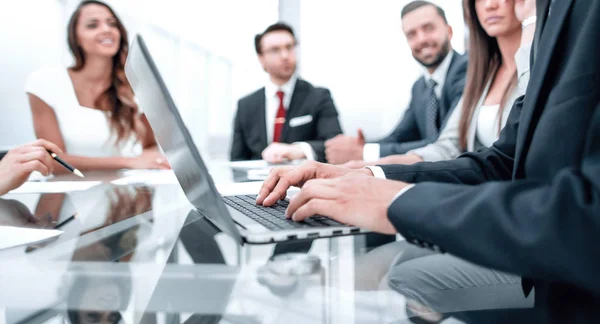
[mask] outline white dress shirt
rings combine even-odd
[[[426,82],[432,79],[438,84],[434,89],[435,94],[440,101],[443,89],[445,85],[446,78],[450,67],[453,56],[453,51],[450,51],[448,55],[444,59],[433,73],[429,73],[426,67],[422,67],[424,77]],[[380,159],[380,145],[376,143],[369,143],[364,145],[363,152],[363,160],[367,162],[372,162]]]
[[[276,85],[270,81],[265,85],[265,96],[266,112],[265,116],[266,120],[267,141],[269,145],[273,142],[274,130],[274,123],[280,104],[277,94],[278,90],[284,92],[283,100],[284,108],[287,112],[289,108],[297,80],[297,76],[293,75],[288,82],[280,86]]]
[[[265,114],[266,122],[267,144],[272,144],[273,140],[275,123],[274,123],[280,103],[280,99],[277,95],[278,90],[284,92],[283,101],[284,108],[286,111],[286,116],[290,105],[293,94],[298,78],[295,73],[285,84],[279,86],[270,81],[265,85],[265,103],[266,107]],[[303,142],[298,142],[293,145],[297,145],[301,148],[305,155],[306,159],[310,160],[314,160],[315,154],[310,144]]]

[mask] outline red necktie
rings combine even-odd
[[[279,90],[276,94],[280,101],[274,124],[273,141],[274,142],[280,142],[281,138],[281,133],[286,120],[285,115],[286,117],[286,112],[283,104],[284,92]]]

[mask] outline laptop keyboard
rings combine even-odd
[[[256,195],[241,195],[237,196],[227,196],[223,197],[225,203],[229,206],[239,211],[267,228],[271,230],[288,230],[319,227],[344,226],[344,225],[329,218],[322,216],[314,216],[301,222],[296,222],[285,217],[285,212],[289,204],[289,201],[278,201],[273,207],[265,207],[256,205]]]

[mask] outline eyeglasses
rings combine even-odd
[[[294,52],[297,45],[296,43],[292,44],[288,44],[283,46],[277,47],[273,47],[263,50],[263,53],[267,55],[276,56],[281,55],[285,50],[285,52],[290,53]]]

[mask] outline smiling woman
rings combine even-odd
[[[145,117],[140,111],[135,101],[133,92],[125,76],[124,67],[128,51],[127,31],[118,17],[110,7],[101,1],[89,0],[80,3],[71,18],[68,27],[68,44],[76,63],[70,68],[46,68],[33,73],[28,79],[26,87],[31,107],[35,132],[37,137],[51,140],[66,152],[64,160],[81,170],[116,169],[128,168],[135,169],[160,169],[169,167],[162,155],[158,152],[152,132]],[[142,155],[135,157],[143,150]]]

